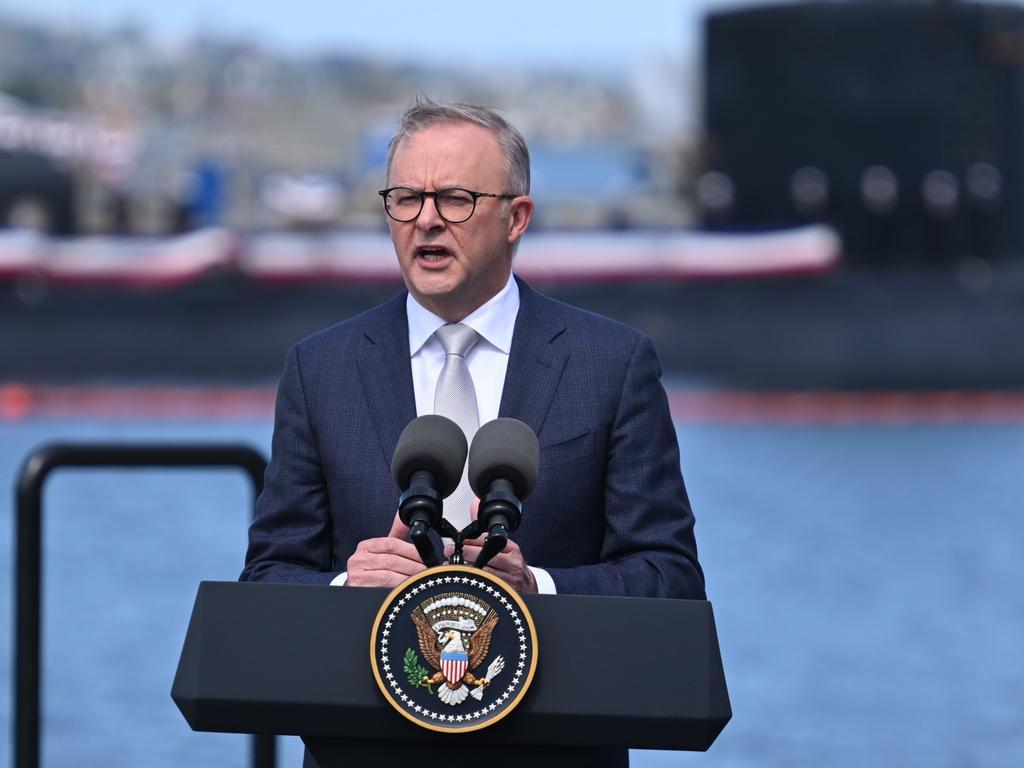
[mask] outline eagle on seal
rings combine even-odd
[[[473,631],[465,631],[451,627],[434,629],[421,608],[416,608],[411,615],[416,627],[420,650],[427,663],[436,671],[433,675],[424,675],[420,685],[439,685],[438,695],[442,701],[452,706],[462,703],[470,693],[468,686],[486,687],[496,672],[489,667],[487,676],[478,677],[473,674],[486,658],[493,633],[500,617],[491,608],[477,629],[472,621]],[[479,698],[481,694],[474,690],[474,697]]]

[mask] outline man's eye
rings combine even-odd
[[[392,197],[395,205],[406,206],[418,205],[420,200],[418,195],[411,193],[400,193]]]
[[[447,192],[439,195],[442,205],[450,207],[464,207],[472,205],[472,198],[464,193],[456,192]]]

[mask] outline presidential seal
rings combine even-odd
[[[467,732],[484,728],[500,720],[515,708],[532,682],[537,662],[536,629],[526,606],[516,592],[501,579],[479,569],[462,566],[440,566],[410,578],[390,594],[379,611],[371,635],[371,660],[374,676],[387,701],[405,717],[423,727],[444,732]]]

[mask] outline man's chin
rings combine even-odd
[[[415,299],[423,306],[435,314],[446,319],[450,309],[457,299],[457,286],[448,281],[434,280],[413,280],[407,282],[407,286]]]
[[[408,282],[411,283],[413,293],[418,297],[443,299],[453,294],[458,289],[458,284],[451,275],[433,274],[421,274],[414,274]]]

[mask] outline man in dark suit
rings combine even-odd
[[[432,412],[439,373],[453,354],[442,340],[442,326],[472,327],[472,348],[460,353],[474,384],[480,425],[500,415],[521,419],[538,434],[541,446],[538,484],[524,504],[523,522],[506,549],[487,567],[521,591],[704,599],[704,577],[697,560],[692,515],[680,471],[679,452],[651,340],[624,325],[543,297],[512,275],[513,255],[532,217],[528,153],[521,135],[493,111],[479,107],[419,102],[406,113],[388,151],[388,188],[381,193],[407,291],[378,307],[301,341],[290,350],[279,388],[271,462],[254,521],[243,579],[331,584],[393,586],[424,568],[395,513],[398,493],[390,474],[390,461],[402,428],[419,414]],[[467,523],[472,510],[445,505],[445,515]],[[479,542],[466,546],[467,562],[474,560]]]

